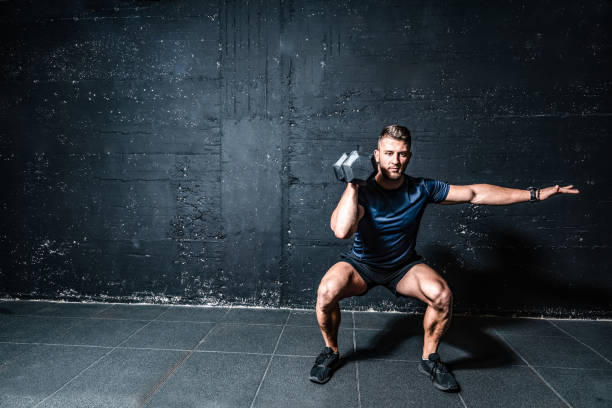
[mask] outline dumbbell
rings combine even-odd
[[[336,178],[340,181],[355,183],[360,184],[364,184],[369,176],[374,172],[377,171],[377,166],[373,156],[368,157],[362,156],[356,151],[352,151],[349,156],[345,153],[334,163],[333,168]]]

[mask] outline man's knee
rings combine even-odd
[[[332,307],[340,300],[340,296],[342,289],[342,285],[338,282],[334,280],[324,280],[319,286],[317,294],[317,307],[324,310]]]
[[[445,313],[451,310],[453,297],[452,293],[450,289],[447,285],[438,285],[432,295],[432,306],[439,311]]]

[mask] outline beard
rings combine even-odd
[[[393,173],[388,169],[381,166],[380,167],[381,174],[383,178],[389,181],[395,181],[402,177],[403,173],[401,166],[398,171]]]

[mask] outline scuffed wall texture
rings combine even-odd
[[[344,187],[334,180],[330,166],[344,150],[372,151],[379,129],[390,123],[403,123],[413,131],[413,159],[406,172],[459,184],[486,183],[517,187],[576,184],[582,195],[500,207],[466,205],[429,207],[423,219],[417,249],[452,285],[457,311],[578,316],[611,315],[612,293],[610,237],[612,205],[610,143],[612,124],[611,2],[533,1],[476,2],[420,1],[71,1],[53,2],[0,1],[0,121],[0,164],[2,173],[0,295],[29,298],[314,307],[318,281],[350,242],[334,239],[328,219]],[[398,299],[379,287],[365,297],[342,301],[345,308],[422,311],[421,302]]]

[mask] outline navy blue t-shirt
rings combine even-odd
[[[421,219],[427,204],[444,201],[450,188],[446,182],[424,178],[416,178],[404,174],[404,182],[398,189],[388,190],[381,187],[372,176],[367,181],[366,185],[358,187],[358,203],[364,207],[365,213],[359,223],[353,244],[352,253],[363,262],[381,268],[391,268],[411,258],[414,254],[417,234]]]

